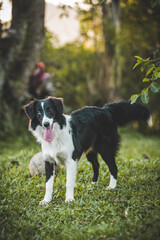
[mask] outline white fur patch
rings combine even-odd
[[[110,177],[110,183],[108,187],[106,188],[109,189],[114,189],[116,187],[117,181],[111,174]]]
[[[151,127],[153,126],[152,116],[150,114],[150,117],[147,122],[148,122],[148,126]]]
[[[69,202],[74,200],[74,189],[76,181],[76,175],[77,165],[77,161],[76,161],[72,159],[68,159],[68,161],[66,163],[67,175],[66,190],[66,198],[65,202]]]
[[[44,101],[43,103],[42,101],[41,106],[43,110],[44,115],[42,121],[42,123],[43,127],[45,122],[49,122],[50,126],[52,125],[53,121],[53,119],[52,118],[48,118],[46,115],[44,108]]]
[[[54,176],[49,177],[51,178],[46,182],[46,190],[44,198],[40,203],[40,205],[42,205],[50,202],[52,199],[53,188]]]

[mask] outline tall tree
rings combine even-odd
[[[104,102],[109,102],[115,100],[117,96],[117,92],[116,89],[120,86],[121,80],[121,68],[119,63],[120,53],[120,47],[118,39],[120,34],[120,0],[114,0],[110,1],[104,0],[99,0],[95,1],[90,1],[90,10],[85,12],[85,11],[82,12],[83,16],[83,20],[82,24],[83,30],[88,31],[89,36],[91,29],[93,33],[94,40],[93,44],[95,52],[95,78],[87,76],[87,81],[90,92],[93,97],[93,101],[96,100],[100,106]],[[84,19],[88,23],[88,29],[83,27],[87,25],[87,24],[84,24]],[[97,100],[96,98],[96,94],[97,96]]]
[[[44,36],[44,0],[24,0],[23,2],[20,0],[14,0],[12,3],[12,21],[11,26],[6,37],[0,39],[1,60],[0,58],[1,76],[0,92],[6,100],[7,98],[8,90],[11,90],[16,97],[14,98],[21,98],[24,94],[24,90],[26,90],[27,82],[32,69],[35,63],[38,59]],[[18,88],[16,87],[18,83]]]
[[[44,0],[12,0],[12,18],[11,25],[6,34],[2,34],[0,40],[0,96],[1,106],[0,115],[6,106],[12,111],[9,112],[19,112],[20,108],[20,105],[23,100],[26,93],[29,79],[29,77],[35,65],[36,61],[38,61],[40,52],[44,37],[44,11],[45,5]]]
[[[99,81],[100,81],[102,86],[103,86],[104,97],[108,103],[109,102],[113,101],[118,97],[117,94],[117,88],[120,84],[120,67],[118,59],[119,59],[120,51],[119,45],[117,40],[120,30],[120,0],[111,0],[113,1],[108,3],[104,0],[101,5],[102,7],[102,24],[103,28],[104,44],[104,52],[102,60],[102,65],[100,70]]]

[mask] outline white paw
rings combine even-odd
[[[109,186],[105,189],[108,190],[110,190],[115,188],[117,186]]]
[[[70,202],[74,201],[74,198],[68,198],[64,201],[67,202],[65,203]]]
[[[92,184],[98,184],[98,180],[97,182],[93,182],[92,180]]]
[[[51,201],[47,201],[43,199],[43,200],[39,202],[39,205],[46,205]]]

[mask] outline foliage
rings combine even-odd
[[[155,48],[157,43],[159,43],[159,26],[160,16],[158,12],[160,11],[160,5],[158,5],[153,9],[151,6],[150,1],[145,1],[145,5],[143,0],[139,0],[131,1],[123,0],[121,6],[121,34],[120,38],[121,44],[122,62],[123,60],[122,69],[122,77],[123,81],[120,89],[122,98],[129,99],[131,95],[135,92],[140,92],[143,87],[139,83],[139,79],[141,79],[141,72],[139,72],[137,67],[134,71],[132,69],[135,64],[135,58],[132,56],[141,56],[145,59],[151,56],[153,51]],[[158,95],[156,100],[152,101],[152,98],[150,103],[153,107],[158,100]]]
[[[78,18],[80,22],[80,27],[82,42],[83,45],[89,48],[91,48],[95,50],[96,51],[104,51],[104,42],[102,34],[103,30],[102,25],[102,8],[101,6],[104,1],[99,1],[99,3],[98,4],[94,4],[91,0],[90,2],[86,1],[85,1],[88,5],[89,10],[85,10],[80,8],[78,12]]]
[[[81,20],[81,41],[68,44],[60,48],[53,47],[51,43],[55,42],[55,39],[47,34],[41,57],[47,64],[47,69],[51,72],[55,72],[56,74],[54,81],[58,86],[53,94],[63,96],[65,104],[73,109],[88,104],[95,104],[95,100],[96,96],[101,99],[100,103],[101,107],[105,102],[104,95],[106,80],[100,81],[100,76],[103,75],[101,70],[103,62],[104,40],[102,37],[102,13],[100,9],[100,5],[89,4],[92,6],[89,11],[81,10],[79,17]],[[141,75],[138,70],[132,71],[133,65],[135,64],[134,55],[140,55],[145,57],[149,56],[159,39],[159,12],[160,6],[156,4],[155,9],[151,7],[150,1],[146,1],[144,6],[144,1],[140,0],[131,1],[123,0],[121,2],[121,27],[119,36],[116,40],[112,35],[111,39],[114,46],[118,40],[120,51],[120,56],[118,60],[120,64],[122,76],[121,77],[122,80],[117,90],[120,98],[127,99],[131,96],[133,92],[140,92],[144,88],[139,83],[139,79]],[[153,109],[157,108],[157,104],[159,100],[158,96],[151,95],[150,107]],[[91,99],[92,93],[89,87],[90,82],[95,93]],[[144,90],[143,97],[146,101],[148,96]],[[153,38],[149,38],[151,34]]]
[[[141,65],[141,72],[144,72],[145,76],[142,80],[143,83],[146,83],[147,86],[144,87],[140,94],[135,94],[130,97],[131,103],[137,102],[135,101],[140,97],[141,97],[141,101],[146,104],[149,102],[149,90],[150,90],[155,93],[159,93],[160,91],[160,54],[159,50],[157,50],[153,52],[153,57],[151,60],[150,58],[144,59],[138,56],[136,56],[137,60],[137,62],[133,68],[133,69],[140,65]]]
[[[52,35],[47,31],[46,37],[44,45],[42,49],[41,55],[41,59],[45,62],[47,67],[47,71],[52,72],[56,74],[55,78],[53,79],[53,83],[55,87],[53,95],[60,96],[64,98],[64,103],[72,109],[75,109],[82,106],[86,105],[89,100],[88,93],[87,76],[93,76],[94,69],[95,65],[94,60],[94,53],[92,50],[86,49],[78,42],[74,42],[58,48],[55,48],[52,44]]]
[[[160,187],[159,183],[160,179],[160,147],[159,149],[160,140],[156,137],[145,137],[138,133],[127,131],[122,133],[122,144],[117,158],[117,162],[119,169],[118,185],[116,189],[108,191],[105,190],[109,182],[109,172],[104,162],[99,159],[101,165],[99,182],[96,186],[91,184],[92,176],[91,164],[83,157],[79,165],[77,180],[77,186],[75,189],[75,202],[71,203],[65,203],[65,168],[61,169],[55,181],[53,195],[53,201],[46,206],[39,206],[38,203],[44,197],[45,180],[45,176],[37,177],[30,177],[28,169],[29,161],[34,154],[39,151],[37,144],[31,140],[31,136],[26,135],[25,138],[17,138],[16,141],[11,140],[0,145],[1,149],[0,168],[1,183],[0,188],[1,192],[0,199],[0,221],[1,227],[0,238],[9,240],[14,239],[33,239],[60,239],[64,240],[69,239],[95,239],[130,240],[134,239],[143,240],[159,239],[160,231],[159,213],[160,209]]]

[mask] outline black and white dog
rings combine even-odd
[[[93,107],[85,107],[79,110],[72,112],[71,115],[63,115],[63,103],[61,98],[48,97],[48,98],[41,100],[35,100],[24,107],[26,113],[30,120],[30,124],[29,128],[37,140],[41,144],[43,156],[45,162],[46,176],[46,190],[44,198],[39,204],[44,204],[50,202],[52,197],[54,174],[54,164],[65,164],[67,173],[66,190],[66,202],[73,201],[74,199],[74,190],[76,174],[77,164],[83,153],[86,153],[87,158],[92,164],[94,173],[93,176],[93,183],[97,182],[99,173],[99,164],[97,158],[97,154],[99,153],[108,166],[110,173],[110,181],[108,189],[113,189],[116,187],[117,179],[117,168],[115,158],[118,148],[120,139],[117,130],[117,126],[125,126],[127,123],[138,120],[147,120],[150,116],[148,109],[143,105],[139,103],[130,104],[129,102],[125,101],[117,103],[106,104],[103,108]]]

